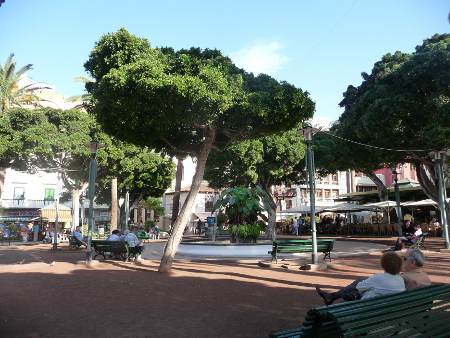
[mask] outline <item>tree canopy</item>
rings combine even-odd
[[[409,160],[424,160],[428,157],[431,150],[440,150],[447,149],[450,145],[450,34],[434,35],[416,48],[415,53],[407,54],[399,52],[385,55],[381,60],[375,64],[371,74],[362,73],[364,81],[359,87],[349,86],[340,105],[346,109],[338,121],[337,129],[342,136],[386,148],[402,149],[407,151],[387,151],[383,153],[387,161],[392,160],[399,162]],[[418,148],[425,151],[414,151]]]
[[[261,185],[267,192],[272,185],[298,183],[304,168],[304,163],[303,159],[305,155],[305,145],[302,138],[297,128],[292,130],[258,138],[234,143],[229,146],[222,151],[212,151],[207,161],[205,173],[205,178],[212,187],[220,188],[254,184]]]
[[[415,164],[419,180],[426,194],[437,201],[437,178],[432,167],[432,151],[441,151],[450,148],[450,34],[441,34],[427,39],[411,54],[399,52],[384,55],[374,66],[370,75],[362,72],[363,82],[359,87],[349,86],[344,94],[344,98],[340,104],[345,110],[332,130],[336,135],[359,142],[376,146],[385,149],[378,149],[348,144],[340,149],[354,151],[357,166],[370,169],[393,163],[411,162]]]
[[[145,147],[141,147],[115,140],[106,149],[108,156],[104,161],[100,162],[99,175],[100,185],[99,194],[101,197],[101,201],[110,202],[110,195],[108,191],[110,187],[110,179],[116,177],[118,180],[118,189],[123,197],[125,190],[129,188],[131,205],[136,205],[141,201],[151,196],[156,197],[162,196],[165,190],[170,186],[174,176],[175,170],[175,166],[171,159],[152,150]]]

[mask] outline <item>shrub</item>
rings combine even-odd
[[[262,229],[261,225],[256,223],[252,223],[250,224],[232,225],[229,229],[231,235],[233,235],[239,238],[239,239],[246,240],[256,241],[259,236]]]

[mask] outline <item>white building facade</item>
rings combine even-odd
[[[330,207],[336,204],[336,201],[340,195],[348,193],[348,177],[347,173],[342,171],[335,174],[324,176],[326,177],[316,177],[315,186],[316,184],[315,203],[317,207]],[[286,210],[303,206],[309,206],[310,196],[309,186],[305,184],[293,185],[289,188],[285,198],[279,199],[277,212],[281,212]]]

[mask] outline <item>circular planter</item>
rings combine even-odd
[[[203,256],[226,257],[269,257],[268,251],[272,250],[272,246],[270,242],[254,243],[228,243],[224,242],[220,243],[202,242],[182,242],[179,246],[177,253],[190,256]]]

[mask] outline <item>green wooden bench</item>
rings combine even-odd
[[[274,259],[277,263],[277,257],[278,253],[311,253],[313,249],[312,246],[312,240],[277,240],[273,242],[272,250],[267,253],[272,254],[272,262]],[[317,252],[320,252],[324,254],[324,259],[328,258],[331,262],[331,253],[333,249],[335,240],[331,239],[317,239]]]
[[[121,241],[94,240],[92,240],[92,246],[95,252],[94,259],[100,255],[106,260],[108,254],[112,254],[120,257],[125,261],[129,259],[132,254],[130,254],[128,246],[125,242]]]
[[[330,337],[425,337],[436,338],[450,337],[450,284],[437,284],[395,294],[378,297],[370,299],[351,301],[333,305],[315,308],[308,311],[303,326],[293,329],[271,333],[269,337],[288,338],[299,337],[303,338],[310,337]]]

